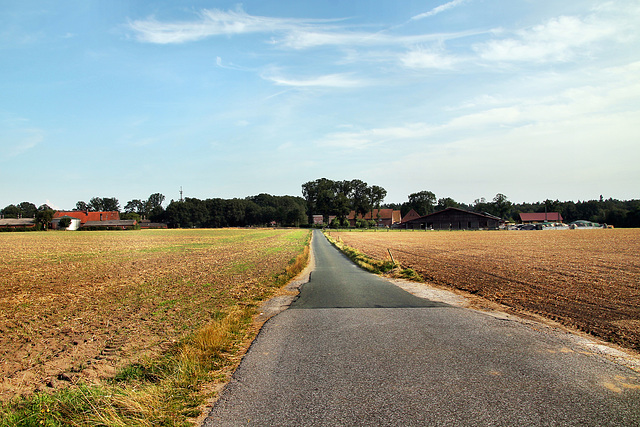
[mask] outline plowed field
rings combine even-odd
[[[640,352],[640,229],[591,230],[486,232],[480,231],[432,232],[331,232],[332,236],[376,259],[389,259],[388,249],[400,265],[416,270],[428,282],[443,286],[456,288],[514,308],[538,314]]]
[[[57,388],[80,379],[90,381],[112,375],[118,367],[159,351],[218,316],[224,308],[233,305],[250,305],[275,293],[274,277],[282,272],[303,248],[309,232],[301,230],[140,230],[121,232],[58,232],[0,233],[0,400],[43,388]]]

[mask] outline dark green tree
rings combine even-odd
[[[501,218],[506,218],[510,212],[512,204],[504,194],[498,193],[493,199],[493,204],[492,202],[494,216],[495,215]]]
[[[2,215],[6,218],[16,218],[20,215],[21,211],[18,207],[12,204],[11,204],[7,206],[2,210]]]
[[[37,210],[35,217],[36,223],[38,228],[46,230],[48,229],[51,222],[55,213],[55,211],[47,205],[43,203]]]
[[[434,193],[430,191],[422,191],[410,194],[408,198],[408,202],[409,206],[413,209],[420,215],[427,215],[432,213],[434,209],[436,202],[436,197]]]

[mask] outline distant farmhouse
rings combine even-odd
[[[399,210],[387,209],[374,209],[363,216],[359,213],[356,217],[356,211],[351,211],[347,218],[351,227],[355,227],[357,220],[375,220],[378,227],[389,227],[402,221],[401,213]]]
[[[65,217],[72,217],[72,225],[74,228],[66,228],[69,229],[77,229],[81,228],[92,229],[134,229],[137,225],[137,220],[121,220],[118,211],[103,211],[99,212],[81,211],[57,211],[54,215],[52,222],[52,228],[54,229],[58,226],[61,219]],[[73,219],[76,219],[80,221],[80,225],[76,228],[75,222]]]
[[[501,218],[485,213],[480,213],[468,211],[454,207],[450,207],[443,210],[424,216],[409,220],[400,224],[400,228],[413,229],[436,230],[467,230],[490,229],[498,229],[502,221]]]
[[[0,228],[7,229],[30,229],[35,228],[36,224],[34,218],[0,218]]]

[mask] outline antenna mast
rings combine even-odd
[[[185,201],[183,199],[183,190],[181,185],[180,190],[180,202],[181,202]]]

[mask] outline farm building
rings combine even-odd
[[[91,229],[123,229],[121,230],[130,229],[134,229],[138,224],[136,220],[103,220],[101,221],[88,221],[82,225],[82,228]]]
[[[4,218],[0,220],[0,228],[7,229],[26,229],[35,228],[35,218]]]
[[[402,221],[401,214],[400,210],[386,209],[373,209],[373,211],[368,212],[364,217],[360,214],[356,215],[356,211],[350,211],[348,218],[351,227],[356,227],[356,219],[372,220],[376,221],[378,227],[389,227]]]
[[[149,220],[141,220],[139,223],[141,229],[165,229],[169,226],[165,223],[156,222],[152,222]]]
[[[87,222],[92,221],[105,221],[120,220],[119,212],[117,211],[89,212],[91,211],[58,211],[54,213],[53,219],[61,218],[65,216],[80,219],[81,226],[84,226]]]
[[[315,225],[323,225],[324,223],[324,217],[323,215],[315,214],[317,215],[312,215],[312,224]],[[330,215],[328,218],[328,223],[331,223],[332,220],[336,218],[336,215]]]
[[[64,218],[69,218],[70,220],[70,225],[64,229],[71,231],[78,230],[81,226],[81,219],[68,216],[63,216],[61,217],[52,219],[51,224],[51,229],[55,230],[60,229],[60,225],[59,227],[60,221]]]
[[[412,209],[403,217],[402,218],[401,222],[404,223],[409,221],[412,220],[420,218],[420,215],[413,209]]]
[[[529,224],[547,222],[562,222],[563,220],[562,215],[558,212],[544,212],[540,213],[520,213],[520,219],[523,224]]]
[[[450,230],[462,230],[467,229],[471,230],[484,229],[498,229],[501,219],[497,217],[484,213],[480,213],[468,211],[458,208],[450,207],[443,210],[402,223],[399,228],[415,229]]]

